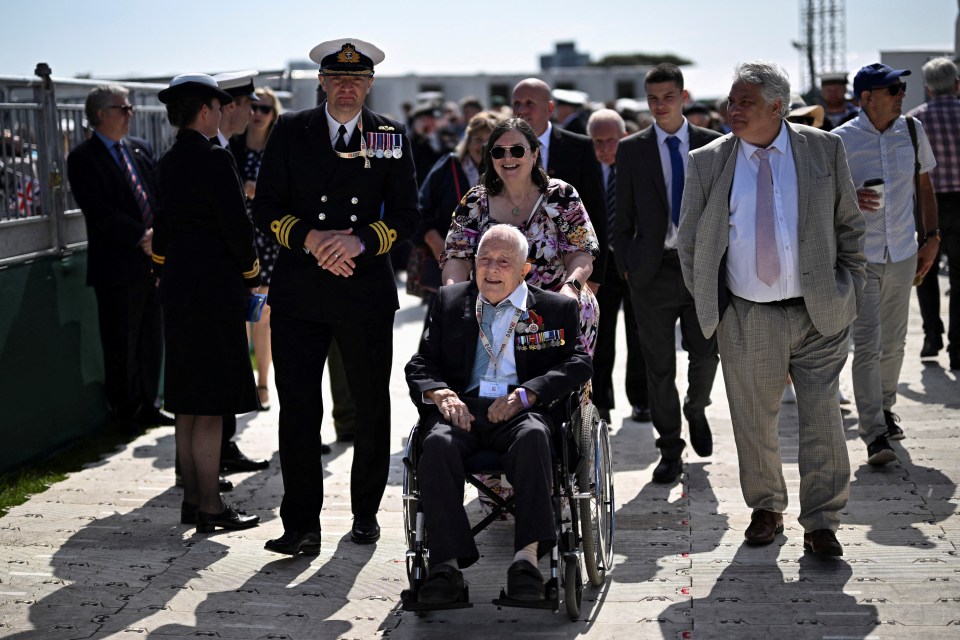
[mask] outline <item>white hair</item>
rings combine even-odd
[[[497,224],[490,227],[485,234],[481,237],[477,250],[478,255],[482,252],[485,245],[489,242],[502,242],[512,247],[519,263],[525,262],[529,251],[529,247],[527,237],[516,227],[509,224]]]
[[[610,109],[600,109],[590,114],[587,124],[588,135],[592,135],[593,128],[597,125],[603,122],[611,122],[617,125],[618,130],[620,134],[626,133],[626,127],[624,119],[617,111]]]
[[[773,105],[778,99],[780,102],[780,116],[785,118],[790,109],[790,102],[791,94],[788,73],[776,63],[761,60],[752,62],[738,64],[735,69],[733,81],[735,83],[742,81],[750,84],[759,85],[761,93],[767,105]]]

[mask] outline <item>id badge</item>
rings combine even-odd
[[[480,383],[479,390],[479,396],[486,398],[497,398],[507,395],[508,391],[508,382],[504,380],[489,378],[483,378]]]

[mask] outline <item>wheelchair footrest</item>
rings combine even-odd
[[[401,607],[403,611],[419,612],[471,608],[474,606],[469,600],[469,590],[465,584],[462,596],[462,601],[450,603],[423,603],[418,601],[411,590],[403,590],[401,593]]]
[[[549,610],[554,611],[558,611],[558,601],[555,580],[549,580],[545,587],[545,596],[543,600],[519,600],[508,597],[505,590],[501,587],[500,597],[491,602],[499,607],[508,607]]]

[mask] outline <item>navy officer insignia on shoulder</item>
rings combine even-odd
[[[386,125],[380,125],[379,127],[378,125],[378,130],[383,131],[393,131],[396,129],[392,126]]]

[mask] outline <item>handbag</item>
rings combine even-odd
[[[247,310],[246,319],[247,322],[259,322],[264,307],[267,300],[267,294],[254,293],[249,299]]]

